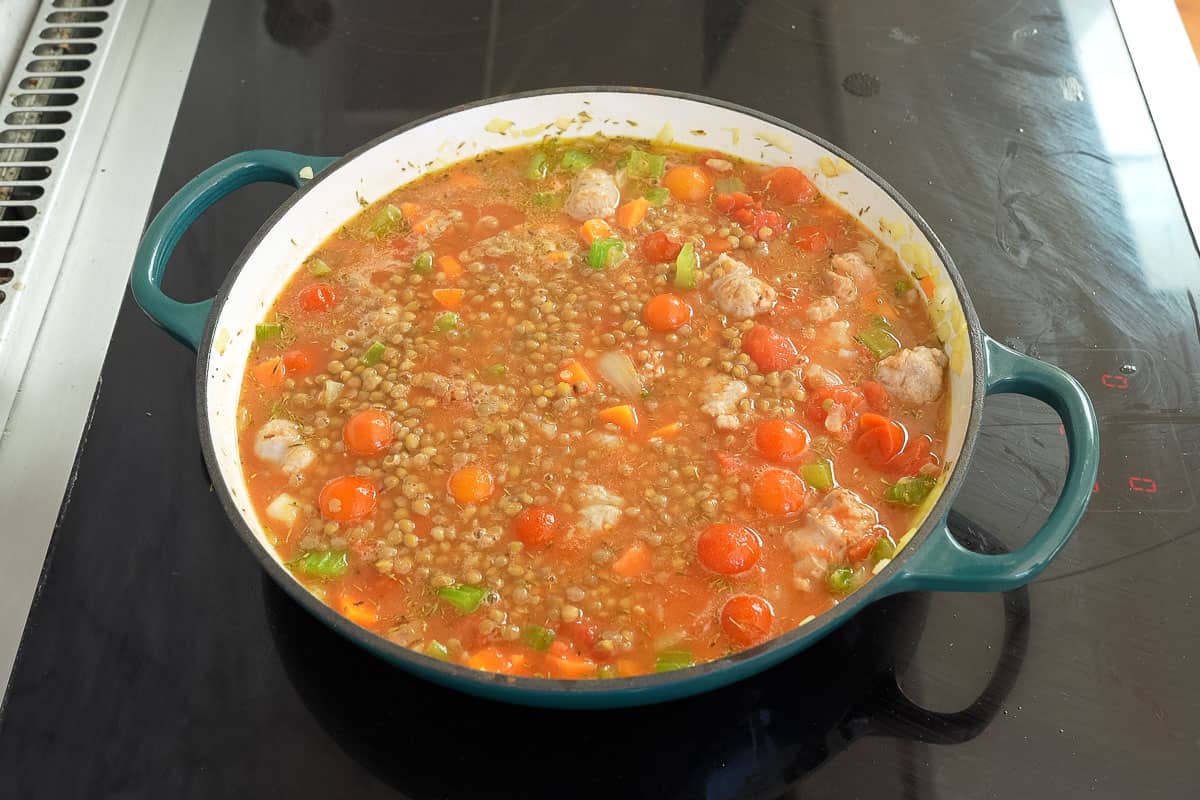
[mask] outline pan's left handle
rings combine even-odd
[[[188,182],[166,203],[147,228],[138,247],[131,276],[132,293],[138,304],[153,321],[192,350],[197,350],[212,306],[212,299],[191,303],[179,302],[163,293],[161,286],[166,265],[181,236],[200,215],[218,200],[250,183],[267,181],[288,184],[298,188],[338,159],[331,157],[307,156],[279,150],[253,150],[235,154],[215,164]]]

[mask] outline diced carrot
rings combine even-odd
[[[311,369],[313,365],[313,356],[308,351],[301,349],[288,350],[283,355],[283,363],[288,374],[293,374],[302,373]]]
[[[617,670],[619,677],[628,677],[636,675],[643,671],[635,660],[631,659],[619,659],[616,663]]]
[[[484,502],[492,496],[495,487],[493,477],[489,471],[479,466],[465,466],[452,473],[448,481],[448,491],[457,502],[464,504],[479,504]]]
[[[424,235],[428,230],[430,221],[432,220],[432,215],[421,219],[417,220],[411,224],[411,232],[418,235]]]
[[[400,209],[406,218],[410,220],[415,216],[420,213],[420,206],[413,202],[407,201],[399,203]]]
[[[653,439],[668,439],[677,435],[682,429],[682,424],[679,422],[675,422],[662,426],[654,431],[649,438]]]
[[[552,251],[554,252],[547,253],[545,257],[548,261],[555,262],[565,261],[569,258],[569,254],[564,251]]]
[[[445,308],[451,310],[458,309],[461,305],[465,293],[463,289],[455,288],[440,288],[433,290],[432,294],[435,300]]]
[[[560,657],[553,657],[548,659],[552,672],[563,678],[583,678],[595,676],[597,667],[596,662],[582,657],[569,655]]]
[[[438,257],[438,265],[447,278],[455,279],[463,274],[463,268],[459,261],[453,256],[449,255]]]
[[[619,556],[612,564],[612,571],[617,575],[623,577],[633,577],[649,569],[652,564],[651,554],[648,546],[640,540],[634,543]]]
[[[559,379],[569,384],[577,394],[587,394],[595,389],[595,381],[585,367],[578,360],[572,359],[561,365],[558,374]]]
[[[860,434],[854,445],[855,451],[865,456],[873,466],[880,467],[886,464],[894,458],[903,450],[908,438],[907,430],[899,423],[875,413],[867,412],[860,417]]]
[[[258,363],[253,369],[253,374],[257,382],[266,387],[281,386],[286,376],[286,368],[282,357],[273,357]]]
[[[611,228],[603,219],[595,218],[584,222],[581,228],[581,235],[584,241],[590,245],[597,239],[609,237],[612,233]]]
[[[707,200],[712,187],[712,182],[707,173],[700,168],[688,165],[679,165],[668,170],[662,180],[662,185],[668,189],[677,200],[690,203],[697,203]]]
[[[715,254],[719,254],[730,250],[731,246],[727,238],[714,235],[705,237],[706,248]]]
[[[932,276],[926,276],[919,279],[919,283],[927,298],[932,299],[935,291],[935,285]]]
[[[642,196],[625,203],[618,208],[616,214],[616,221],[622,228],[633,229],[644,219],[649,206],[648,201]]]
[[[343,596],[340,605],[341,614],[354,623],[363,627],[369,627],[377,623],[379,619],[376,609],[365,600],[356,600],[350,597]]]
[[[635,408],[627,403],[602,409],[598,415],[600,420],[614,424],[627,432],[635,432],[638,426],[638,416]]]
[[[860,429],[865,430],[886,425],[889,421],[888,417],[882,415],[877,413],[865,412],[860,416]]]
[[[519,653],[510,653],[494,647],[488,647],[480,650],[470,656],[467,663],[471,668],[502,674],[514,675],[528,673],[525,665],[526,659],[524,655]]]

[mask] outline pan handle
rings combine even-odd
[[[268,181],[288,184],[298,188],[338,159],[331,157],[307,156],[279,150],[253,150],[235,154],[215,164],[185,184],[162,208],[145,231],[136,254],[131,277],[131,289],[136,302],[151,319],[176,339],[193,350],[197,350],[212,306],[212,299],[191,303],[182,303],[164,294],[161,287],[166,265],[181,236],[194,221],[215,202],[249,183]]]
[[[895,576],[880,587],[883,594],[920,590],[949,591],[1004,591],[1026,584],[1042,571],[1068,540],[1088,505],[1097,473],[1100,450],[1096,415],[1088,395],[1076,380],[1060,368],[1016,352],[985,336],[983,343],[986,363],[985,386],[986,394],[1019,393],[1050,404],[1063,421],[1070,459],[1063,490],[1045,523],[1024,546],[1011,553],[988,555],[967,550],[953,538],[944,519],[939,523],[923,546],[904,562]]]

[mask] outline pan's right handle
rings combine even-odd
[[[188,182],[165,204],[144,233],[135,258],[131,279],[131,289],[136,302],[154,322],[195,352],[198,348],[213,301],[209,299],[192,303],[180,302],[166,295],[161,288],[165,267],[180,237],[199,216],[218,200],[250,183],[266,181],[288,184],[298,188],[338,159],[331,157],[307,156],[279,150],[253,150],[235,154],[217,163]]]

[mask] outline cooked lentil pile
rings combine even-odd
[[[726,155],[628,140],[560,140],[479,157],[404,186],[363,211],[308,258],[257,329],[239,408],[243,464],[257,513],[284,562],[313,593],[354,623],[431,657],[507,674],[578,679],[636,675],[685,667],[761,643],[832,607],[888,560],[943,471],[946,359],[927,316],[924,285],[902,270],[894,253],[794,167],[767,168]]]

